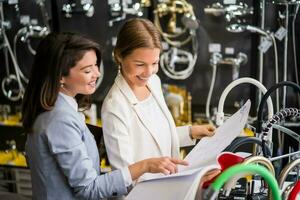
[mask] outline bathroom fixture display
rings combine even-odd
[[[5,97],[12,101],[16,101],[20,100],[23,96],[25,89],[20,77],[20,69],[17,62],[10,44],[6,34],[6,28],[7,30],[10,26],[10,22],[9,21],[5,21],[4,17],[3,2],[0,2],[0,35],[2,40],[2,44],[0,45],[2,48],[4,54],[6,75],[3,79],[1,84],[1,88],[3,93]],[[14,68],[15,74],[10,73],[9,64],[9,57],[11,58],[12,64]]]
[[[196,31],[199,26],[199,22],[196,17],[193,10],[193,6],[185,0],[168,0],[163,2],[158,3],[154,11],[154,23],[161,35],[164,41],[169,45],[161,55],[160,64],[162,71],[169,77],[173,79],[179,80],[183,80],[189,77],[192,73],[197,60],[198,48],[198,43],[196,35]],[[191,50],[185,50],[184,46],[191,44]],[[178,26],[178,17],[180,17],[181,22],[182,26]],[[165,24],[161,24],[161,21],[166,21],[168,22]]]
[[[251,15],[253,15],[253,7],[249,7],[246,3],[241,2],[238,4],[222,5],[221,3],[217,2],[218,3],[213,3],[212,5],[205,8],[204,7],[204,12],[209,15],[212,15],[216,17],[222,16],[224,15],[227,22],[232,22],[230,21],[236,20],[237,22],[241,22],[245,21],[240,18],[248,16]]]
[[[240,33],[246,31],[248,31],[252,33],[257,33],[263,36],[265,37],[263,38],[261,43],[259,47],[260,51],[265,52],[269,49],[269,44],[273,44],[274,50],[275,73],[275,85],[279,82],[278,53],[276,41],[273,33],[271,33],[262,29],[261,28],[249,25],[236,24],[232,24],[226,27],[227,31],[234,33]],[[263,65],[260,65],[259,74],[259,79],[258,79],[262,84],[263,80],[262,81],[263,73]],[[277,90],[276,95],[276,111],[279,111],[279,93]],[[260,98],[260,92],[258,98],[260,102]]]
[[[257,133],[261,133],[262,129],[263,121],[263,109],[267,100],[274,91],[280,88],[282,88],[286,86],[293,88],[296,92],[296,93],[300,93],[300,86],[292,82],[288,81],[283,81],[273,86],[269,89],[268,90],[264,95],[261,100],[258,109],[258,114],[256,129]],[[268,119],[270,119],[269,115],[268,114]]]
[[[80,6],[77,5],[76,1],[72,0],[68,0],[68,3],[63,4],[62,7],[62,12],[63,12],[65,17],[67,18],[71,18],[74,14],[83,14],[87,17],[93,17],[95,11],[93,3],[93,0],[81,0],[80,2]]]
[[[108,2],[110,10],[110,15],[112,19],[111,18],[108,22],[109,27],[112,27],[115,23],[126,19],[127,15],[131,15],[139,17],[142,17],[144,14],[144,8],[151,6],[151,1],[149,0],[142,0],[133,4],[132,3],[131,1],[125,0],[108,1]]]
[[[287,117],[295,117],[300,118],[300,110],[296,108],[286,108],[284,109],[283,109],[279,112],[275,114],[272,118],[267,121],[264,128],[263,127],[261,138],[262,136],[262,143],[264,156],[267,156],[267,154],[263,147],[267,146],[269,147],[271,146],[270,142],[268,145],[269,138],[268,135],[274,123],[275,124],[276,124],[283,120]],[[299,152],[300,154],[300,151],[298,151]],[[282,143],[281,145],[283,145]],[[281,148],[283,148],[282,146]]]
[[[211,121],[210,110],[210,108],[211,98],[215,82],[217,70],[217,66],[220,65],[231,65],[233,69],[232,75],[232,79],[235,80],[238,78],[239,74],[239,70],[241,65],[243,65],[247,63],[248,59],[247,55],[243,53],[242,52],[238,53],[236,57],[227,57],[223,58],[222,54],[216,52],[211,54],[210,63],[210,64],[212,68],[212,76],[209,90],[206,102],[206,116],[209,121]]]
[[[238,85],[245,83],[249,83],[254,85],[259,88],[259,89],[263,94],[267,93],[267,89],[258,81],[255,79],[247,77],[245,77],[236,80],[230,83],[224,90],[221,95],[218,106],[218,111],[216,117],[216,122],[217,126],[220,126],[224,121],[224,114],[223,109],[224,111],[224,106],[225,100],[227,96],[232,89]],[[273,109],[273,104],[271,99],[270,97],[266,99],[268,108],[268,118],[270,118],[272,117],[274,112]]]

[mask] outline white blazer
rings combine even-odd
[[[104,138],[106,149],[111,166],[115,169],[119,169],[144,159],[164,156],[167,152],[163,152],[162,143],[153,132],[153,127],[160,121],[150,121],[142,112],[140,103],[126,81],[123,76],[119,73],[115,80],[115,82],[110,90],[103,103],[101,113]],[[153,75],[150,79],[147,85],[158,104],[161,108],[169,123],[171,135],[171,155],[166,155],[179,158],[179,146],[185,146],[194,145],[196,142],[189,137],[189,127],[187,126],[176,127],[171,114],[165,102],[162,91],[160,79],[157,75]]]

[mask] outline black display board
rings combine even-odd
[[[223,16],[217,17],[205,14],[204,8],[211,5],[216,1],[206,0],[190,0],[187,2],[192,3],[196,17],[200,20],[200,26],[197,32],[197,37],[199,45],[197,62],[193,74],[185,80],[173,80],[169,78],[160,70],[159,75],[164,83],[174,84],[185,87],[192,95],[193,112],[205,113],[205,105],[211,80],[212,68],[209,63],[210,55],[208,51],[208,45],[211,43],[217,43],[221,44],[221,52],[224,57],[229,56],[235,57],[238,52],[245,53],[248,57],[248,61],[246,65],[241,66],[239,77],[248,77],[257,78],[257,71],[258,65],[257,58],[258,52],[257,48],[259,36],[256,34],[248,32],[238,33],[229,33],[225,29],[228,24]],[[117,73],[117,68],[112,59],[113,40],[124,21],[116,22],[113,27],[108,27],[108,22],[111,18],[110,13],[109,6],[106,0],[92,0],[95,11],[93,17],[88,17],[81,13],[75,14],[70,18],[66,18],[62,10],[63,4],[70,2],[69,0],[47,0],[45,2],[50,18],[51,30],[58,32],[66,31],[69,32],[77,32],[88,36],[101,44],[103,48],[104,69],[105,77],[100,87],[93,96],[93,100],[100,106],[104,98],[112,84]],[[19,22],[21,15],[27,15],[38,20],[38,23],[42,23],[42,16],[35,0],[19,0],[18,5],[9,5],[4,2],[4,8],[5,18],[11,22],[11,29],[7,30],[7,34],[12,45],[13,38],[17,31],[22,26]],[[216,108],[220,96],[225,87],[232,81],[232,66],[221,66],[218,67],[211,106]],[[233,107],[235,101],[240,102],[250,98],[255,102],[256,98],[256,91],[255,87],[248,85],[242,85],[233,90],[225,101],[225,108]],[[274,56],[272,46],[264,56],[265,64],[263,84],[268,88],[272,86],[275,82],[274,71]],[[278,29],[278,12],[285,9],[281,7],[273,4],[267,4],[266,17],[266,28],[274,32]],[[33,57],[28,51],[25,44],[19,42],[17,51],[18,53],[18,60],[24,74],[28,75],[32,63]],[[253,1],[247,0],[242,2],[254,7],[254,15],[246,18],[246,23],[256,26],[259,24],[259,1]],[[290,39],[289,49],[288,80],[295,81],[295,73],[293,65],[292,50],[291,40]],[[283,52],[283,42],[278,42],[280,72],[282,72]],[[296,94],[288,90],[288,99],[287,104],[292,106],[296,105]],[[5,75],[4,58],[2,52],[0,55],[0,81]],[[21,102],[11,102],[4,97],[2,92],[0,92],[0,104],[20,105]],[[152,7],[146,9],[143,17],[151,19],[153,18],[152,14],[153,6],[159,1],[152,1]],[[226,55],[224,51],[226,47],[231,47],[235,50],[233,55]],[[296,27],[297,33],[299,33],[300,21],[299,16],[296,21]],[[299,53],[299,34],[296,35],[297,49]],[[39,41],[38,39],[33,41],[33,47],[35,47]],[[298,52],[298,69],[300,61]],[[134,16],[127,15],[127,19]],[[73,2],[80,4],[79,0]],[[282,77],[282,73],[280,73],[280,80]],[[224,1],[218,1],[222,4]],[[13,71],[12,65],[10,71]],[[140,2],[136,0],[132,2]]]

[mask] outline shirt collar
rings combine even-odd
[[[65,94],[61,92],[59,92],[59,95],[64,98],[71,107],[74,108],[74,109],[77,113],[78,109],[78,104],[76,100],[74,100],[76,99],[72,97]]]

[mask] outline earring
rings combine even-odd
[[[60,86],[62,89],[64,87],[64,83],[61,83]]]

